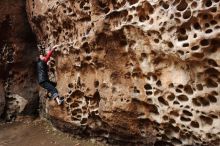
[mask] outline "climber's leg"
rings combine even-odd
[[[57,89],[48,81],[46,81],[40,84],[40,85],[50,93],[51,93],[51,97],[49,98],[55,98],[59,96]]]
[[[46,81],[40,84],[40,85],[49,92],[51,93],[51,97],[49,98],[54,99],[55,99],[55,100],[59,106],[60,105],[63,104],[64,100],[64,98],[59,96],[57,89],[56,89],[50,81]]]

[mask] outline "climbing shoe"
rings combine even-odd
[[[56,101],[58,105],[60,105],[64,103],[64,98],[62,97],[57,96],[55,99],[55,101]]]

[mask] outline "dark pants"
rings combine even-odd
[[[57,96],[58,96],[58,92],[53,83],[49,81],[45,81],[41,83],[40,82],[40,86],[47,90],[50,94],[51,92],[51,97],[49,98],[53,98]]]

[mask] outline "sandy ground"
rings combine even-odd
[[[24,118],[26,119],[22,119],[15,121],[17,122],[3,124],[5,123],[0,123],[0,146],[107,146],[107,145],[98,141],[94,139],[84,139],[76,138],[67,134],[61,132],[52,127],[48,121],[38,119],[34,119],[36,120]]]

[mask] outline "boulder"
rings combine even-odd
[[[52,102],[46,102],[47,113],[55,126],[64,131],[92,136],[100,136],[112,140],[149,145],[219,145],[220,137],[220,119],[219,115],[220,109],[219,95],[220,87],[220,50],[219,1],[190,1],[182,0],[178,1],[138,0],[120,0],[116,1],[98,0],[76,1],[68,0],[64,1],[52,0],[48,1],[34,0],[27,0],[27,9],[29,21],[33,30],[36,34],[40,44],[46,48],[50,48],[55,45],[59,45],[49,63],[51,76],[57,83],[57,87],[60,93],[65,99],[65,104],[61,107]]]

